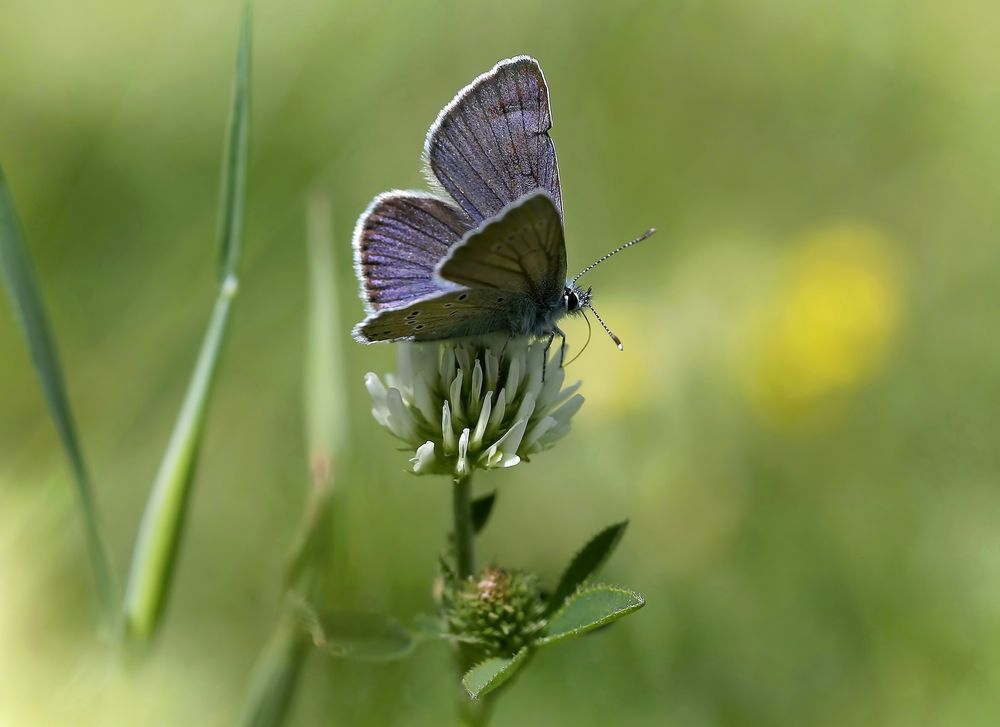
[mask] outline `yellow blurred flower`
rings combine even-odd
[[[879,230],[865,225],[841,224],[819,229],[802,240],[791,253],[777,281],[773,296],[751,314],[742,377],[755,407],[767,418],[795,424],[827,410],[826,405],[863,384],[881,369],[900,320],[903,299],[898,263],[891,240]]]

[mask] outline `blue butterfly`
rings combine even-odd
[[[392,341],[430,341],[500,333],[512,337],[565,337],[556,323],[566,314],[578,314],[589,308],[618,346],[623,346],[591,306],[591,289],[578,286],[577,279],[610,256],[650,236],[654,230],[615,249],[568,280],[558,165],[550,134],[551,116],[547,87],[538,61],[526,55],[504,60],[464,88],[441,112],[427,134],[424,151],[425,172],[435,193],[395,191],[378,195],[357,221],[354,236],[355,269],[368,316],[354,328],[354,338],[361,343]]]

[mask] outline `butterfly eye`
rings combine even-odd
[[[570,312],[577,310],[580,306],[580,302],[579,297],[576,292],[568,288],[564,293],[563,300],[567,311]]]

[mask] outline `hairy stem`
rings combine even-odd
[[[475,577],[474,532],[471,507],[472,475],[455,476],[453,484],[454,547],[456,572],[459,579],[463,581]],[[471,727],[485,725],[489,718],[490,711],[484,703],[471,701],[463,688],[459,683],[457,696],[458,716],[460,723]],[[474,665],[475,653],[468,644],[461,644],[454,649],[454,657],[459,679]]]
[[[456,568],[459,579],[464,580],[475,576],[474,541],[474,532],[471,507],[471,475],[455,476],[453,491],[454,537]]]

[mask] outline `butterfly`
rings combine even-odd
[[[356,274],[368,316],[353,329],[358,342],[429,341],[496,334],[512,337],[566,337],[557,325],[562,316],[590,310],[621,350],[622,344],[591,306],[592,289],[576,285],[581,276],[616,253],[648,237],[654,230],[613,250],[569,280],[566,276],[567,265],[560,180],[554,145],[550,137],[551,117],[548,90],[539,63],[527,55],[501,61],[460,91],[441,112],[426,136],[423,159],[427,178],[434,192],[392,191],[377,196],[357,221],[353,240]]]

